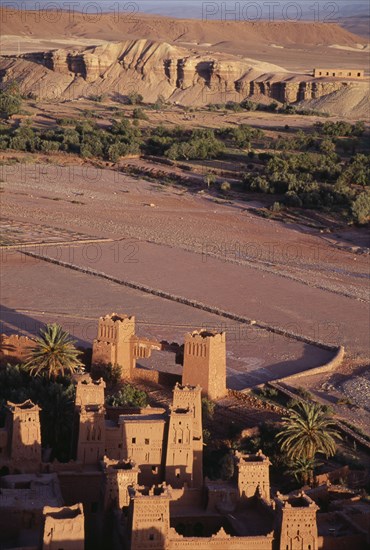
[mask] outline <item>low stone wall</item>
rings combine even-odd
[[[180,374],[171,373],[139,368],[135,368],[132,373],[130,381],[135,381],[151,383],[166,386],[174,387],[177,381],[181,384],[182,378]]]
[[[0,337],[0,363],[11,363],[24,362],[27,358],[28,354],[30,350],[34,345],[34,340],[27,337],[16,334],[9,335],[1,334]]]
[[[216,534],[211,537],[185,537],[178,535],[174,529],[170,529],[167,550],[186,550],[207,550],[211,548],[214,550],[247,550],[272,550],[273,544],[273,535],[261,536],[251,536],[247,537],[229,536],[222,529]]]
[[[340,346],[337,350],[337,352],[331,360],[325,364],[317,367],[302,371],[298,373],[277,379],[275,382],[286,382],[295,380],[304,377],[313,375],[317,375],[335,371],[342,363],[345,355],[345,350],[343,346]]]

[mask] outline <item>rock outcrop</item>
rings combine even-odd
[[[100,93],[123,99],[130,92],[139,91],[146,101],[155,101],[160,93],[169,101],[199,105],[215,102],[240,101],[249,97],[263,97],[283,103],[293,103],[315,100],[328,96],[354,84],[350,81],[341,81],[337,79],[316,79],[309,75],[289,73],[282,67],[252,59],[214,54],[205,55],[165,43],[141,39],[115,43],[107,43],[82,50],[65,50],[61,49],[0,58],[0,81],[17,80],[23,93],[30,94],[39,99],[50,99],[52,89],[52,99],[74,99]]]

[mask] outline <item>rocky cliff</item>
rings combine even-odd
[[[341,81],[337,79],[315,79],[309,75],[289,73],[282,67],[252,59],[214,54],[206,55],[168,44],[142,39],[101,45],[80,50],[55,50],[0,58],[0,81],[17,80],[23,93],[32,95],[40,99],[73,99],[99,94],[107,94],[120,100],[133,91],[139,91],[146,101],[155,101],[160,93],[169,101],[199,105],[215,102],[240,101],[249,97],[263,97],[285,103],[293,103],[318,99],[328,96],[354,84],[349,81]]]

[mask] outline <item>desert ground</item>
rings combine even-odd
[[[369,346],[368,331],[369,314],[368,285],[369,265],[368,242],[365,230],[308,216],[297,220],[287,216],[264,218],[260,214],[270,199],[251,194],[242,199],[236,196],[225,200],[210,189],[204,189],[203,177],[208,163],[199,163],[198,184],[188,188],[128,174],[128,167],[155,169],[153,162],[137,157],[114,163],[86,160],[61,154],[38,155],[0,151],[1,209],[3,229],[2,268],[2,331],[35,334],[42,323],[56,321],[70,331],[82,345],[90,345],[95,336],[98,316],[113,312],[135,314],[139,335],[182,343],[184,332],[201,327],[227,330],[229,388],[244,389],[326,363],[334,353],[303,341],[308,339],[346,348],[346,362],[334,377],[302,378],[298,383],[316,391],[318,397],[333,405],[346,390],[343,385],[348,379],[359,380],[360,388],[368,375]],[[319,61],[327,67],[367,68],[367,40],[336,25],[299,23],[245,24],[187,21],[145,16],[117,23],[105,16],[104,24],[79,19],[72,24],[63,17],[53,26],[36,20],[32,26],[17,16],[6,14],[5,29],[0,44],[5,65],[9,56],[56,49],[77,49],[142,38],[167,43],[198,55],[256,59],[259,67],[269,63],[306,78]],[[174,104],[163,112],[151,112],[148,126],[155,127],[164,121],[170,126],[209,128],[246,123],[277,136],[287,124],[293,129],[306,129],[321,119],[315,116],[285,116],[262,112],[225,113],[200,110],[191,116]],[[102,126],[109,124],[109,108],[125,109],[129,117],[131,110],[112,98],[99,105],[82,96],[71,101],[25,99],[26,115],[38,129],[52,127],[58,117],[82,116],[89,110],[97,115]],[[331,120],[357,120],[357,103],[366,115],[363,86],[356,97],[337,93]],[[364,429],[368,429],[368,402],[359,391],[358,409],[347,414]],[[178,372],[179,367],[164,354],[153,355],[152,367]],[[247,320],[286,331],[286,337],[250,325]],[[170,296],[194,301],[199,307],[179,303]],[[245,322],[231,321],[230,315],[246,318]],[[150,94],[157,93],[157,83],[154,78]],[[160,167],[169,174],[177,168]],[[239,170],[225,164],[224,171]]]

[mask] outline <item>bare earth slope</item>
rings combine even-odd
[[[172,42],[194,41],[201,43],[231,42],[235,44],[243,44],[243,48],[261,43],[268,44],[272,42],[288,45],[317,45],[338,43],[351,46],[359,43],[366,44],[365,39],[355,35],[335,24],[278,21],[274,22],[214,21],[186,20],[140,14],[131,15],[127,14],[116,15],[107,13],[98,17],[86,14],[77,13],[71,14],[67,12],[54,14],[46,11],[37,12],[13,11],[1,7],[2,35],[34,36],[45,38],[64,38],[78,36],[88,38],[99,38],[105,40],[120,40],[124,37],[137,38],[145,37],[152,40],[166,40]]]
[[[301,102],[302,106],[313,107],[331,113],[368,118],[367,98],[368,83],[343,82],[338,79],[312,79],[312,68],[323,58],[327,67],[338,66],[338,49],[340,49],[341,67],[362,68],[366,66],[368,49],[364,38],[357,36],[334,24],[298,22],[254,22],[181,20],[157,16],[104,14],[98,17],[81,14],[24,11],[18,12],[3,8],[0,13],[2,24],[1,53],[7,57],[0,57],[0,81],[4,82],[15,79],[20,83],[23,93],[43,99],[70,99],[105,93],[116,99],[121,99],[129,93],[139,89],[146,101],[155,101],[160,93],[168,100],[187,105],[201,105],[232,100],[237,101],[253,97],[290,103]]]

